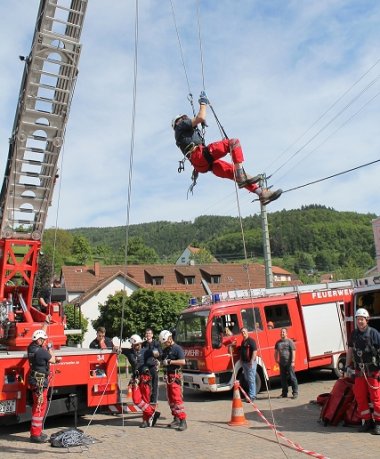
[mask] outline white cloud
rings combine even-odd
[[[377,1],[334,0],[313,2],[283,1],[222,0],[218,2],[201,1],[200,17],[206,88],[218,116],[228,135],[240,138],[246,157],[246,170],[253,174],[264,171],[269,174],[283,165],[270,182],[286,190],[380,158],[379,116],[380,84],[375,80],[379,73],[380,64],[376,66],[323,118],[307,131],[320,116],[378,60],[380,5]],[[84,226],[116,226],[125,224],[131,142],[135,21],[134,2],[112,1],[112,9],[99,0],[90,0],[82,37],[83,45],[79,76],[67,130],[62,168],[52,207],[49,212],[48,227],[56,223],[65,228]],[[132,223],[160,220],[180,221],[189,220],[204,214],[237,215],[238,209],[233,183],[210,175],[202,175],[192,197],[186,199],[191,171],[188,164],[184,173],[177,174],[178,161],[182,157],[174,142],[169,122],[175,114],[190,111],[187,95],[188,90],[169,2],[139,1],[139,41],[133,173],[130,217]],[[29,53],[38,1],[20,0],[10,9],[5,1],[0,4],[2,26],[0,30],[2,71],[0,75],[0,141],[3,145],[0,166],[4,170],[23,66],[17,56]],[[316,203],[342,210],[379,213],[380,205],[377,188],[378,164],[367,168],[288,193],[268,207],[268,211],[293,208]],[[202,87],[202,79],[195,2],[191,0],[173,0],[188,75],[195,102]],[[238,192],[243,216],[259,212],[258,203],[250,203],[254,197],[243,190]],[[207,141],[216,140],[221,136],[210,112]],[[359,98],[345,109],[355,96]],[[371,97],[375,98],[359,111]],[[333,120],[341,109],[342,115]]]

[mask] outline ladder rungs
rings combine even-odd
[[[52,20],[50,21],[55,22],[66,25],[67,27],[80,28],[81,28],[81,25],[76,24],[67,22],[67,21],[60,20],[60,19],[48,16],[45,18],[48,20]]]

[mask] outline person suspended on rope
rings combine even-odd
[[[191,163],[195,171],[195,182],[198,173],[205,173],[210,171],[216,176],[236,181],[239,188],[245,188],[249,191],[258,195],[261,203],[265,205],[272,201],[279,198],[283,190],[272,191],[266,188],[261,188],[259,184],[261,176],[252,176],[246,173],[243,166],[244,156],[239,139],[225,139],[205,145],[200,131],[198,126],[205,123],[206,119],[206,108],[209,103],[206,93],[201,91],[198,102],[200,106],[198,114],[191,119],[185,114],[177,115],[172,121],[176,144],[183,154]],[[233,165],[221,159],[229,153],[231,153]]]

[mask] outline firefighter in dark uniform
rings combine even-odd
[[[182,378],[181,367],[185,365],[185,355],[182,347],[174,342],[171,331],[163,330],[159,336],[159,340],[162,347],[162,364],[164,368],[168,402],[174,419],[168,427],[183,431],[187,429],[186,415],[184,406],[182,388]]]
[[[159,373],[158,375],[159,367],[159,360],[158,360],[161,355],[161,347],[158,341],[153,338],[153,331],[150,327],[145,330],[145,340],[142,345],[143,349],[148,349],[153,353],[147,360],[147,364],[149,368],[152,380],[151,381],[151,396],[150,400],[151,404],[157,404],[158,396],[158,391]]]
[[[372,431],[373,434],[380,435],[380,333],[372,327],[368,326],[369,314],[367,310],[363,308],[359,308],[355,315],[357,328],[352,333],[348,342],[347,363],[347,367],[354,365],[355,373],[354,393],[358,406],[358,412],[360,417],[364,421],[359,431],[364,432]],[[369,405],[369,398],[373,405],[373,413],[371,413]]]
[[[123,349],[122,352],[127,357],[132,369],[132,378],[129,384],[132,386],[132,395],[133,403],[141,409],[143,413],[143,421],[140,425],[141,428],[154,427],[157,421],[160,416],[160,412],[155,410],[155,408],[150,404],[151,394],[151,377],[149,367],[147,362],[153,358],[153,351],[147,348],[142,348],[143,341],[139,335],[135,334],[130,337],[129,341],[132,347],[129,349]]]
[[[44,329],[34,331],[32,338],[32,342],[28,347],[28,358],[30,366],[29,384],[31,388],[33,397],[32,416],[30,434],[30,441],[36,443],[44,443],[48,440],[48,436],[42,433],[44,419],[47,408],[47,395],[49,382],[50,364],[58,363],[62,358],[55,356],[53,350],[47,350],[44,345],[48,337]]]

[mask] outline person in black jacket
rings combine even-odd
[[[358,405],[357,411],[363,422],[359,430],[361,432],[368,432],[372,430],[372,434],[380,435],[380,333],[374,328],[368,326],[369,314],[367,310],[363,308],[358,308],[355,315],[356,321],[356,329],[352,332],[348,342],[348,348],[346,364],[349,367],[354,366],[355,372],[354,394]],[[371,413],[369,405],[369,398],[373,404],[373,413]]]
[[[148,363],[153,357],[153,351],[150,349],[142,347],[143,341],[139,335],[133,334],[128,341],[132,347],[122,349],[123,353],[127,358],[131,366],[132,374],[132,378],[129,384],[132,389],[132,397],[134,404],[140,408],[143,413],[143,420],[139,428],[154,427],[161,413],[154,408],[150,403],[151,397],[151,376]]]
[[[114,345],[111,339],[107,337],[106,336],[106,329],[103,327],[98,327],[97,330],[97,334],[95,339],[90,343],[89,347],[92,349],[111,349],[115,351],[115,353],[118,349],[118,347]]]
[[[245,379],[248,385],[248,394],[251,401],[256,400],[256,381],[257,359],[257,347],[256,342],[253,338],[249,337],[248,330],[245,326],[240,329],[243,338],[240,350],[240,359]],[[250,402],[247,399],[246,402]]]
[[[48,436],[42,433],[44,419],[48,405],[47,400],[47,395],[49,382],[50,364],[61,362],[61,357],[56,357],[53,351],[45,348],[45,343],[48,338],[45,329],[45,324],[43,329],[37,330],[33,334],[32,341],[27,350],[30,369],[28,381],[31,388],[33,397],[32,414],[30,433],[30,441],[36,443],[44,443],[48,440]]]
[[[151,356],[147,359],[147,362],[152,380],[151,381],[151,386],[152,386],[150,402],[152,404],[157,404],[158,396],[158,391],[159,373],[158,375],[159,367],[159,359],[162,353],[161,347],[158,341],[154,339],[153,331],[150,327],[145,330],[145,340],[142,345],[143,349],[148,349],[152,352]]]
[[[191,119],[186,114],[177,115],[172,121],[172,127],[174,131],[176,144],[183,154],[185,158],[189,160],[196,172],[193,172],[193,180],[195,180],[199,173],[205,173],[210,171],[215,175],[219,177],[235,180],[239,188],[245,188],[249,191],[257,194],[261,203],[265,205],[279,198],[282,193],[281,189],[275,191],[265,188],[262,189],[259,184],[261,176],[251,176],[246,173],[243,167],[244,157],[239,139],[224,139],[220,141],[211,143],[205,147],[198,125],[204,124],[206,119],[206,108],[209,103],[206,93],[202,91],[198,101],[200,106],[198,114]],[[231,156],[232,163],[222,160],[229,152]]]

